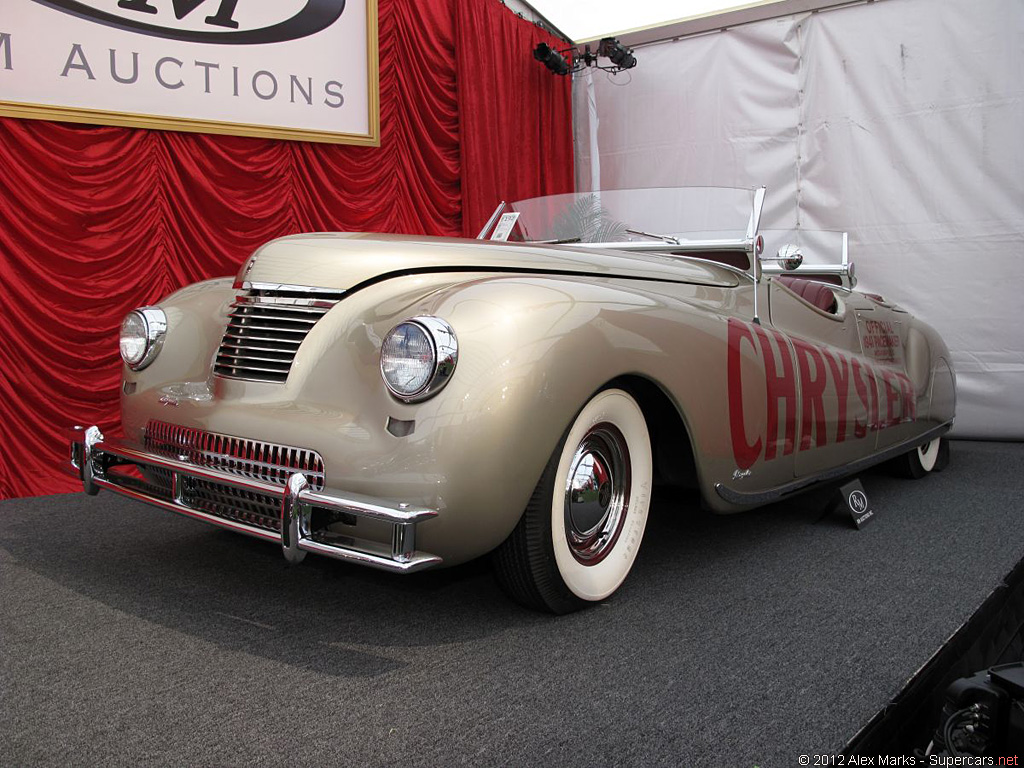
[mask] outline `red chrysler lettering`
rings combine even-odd
[[[796,353],[800,374],[802,407],[800,451],[811,449],[812,426],[815,436],[815,446],[822,447],[827,441],[825,421],[824,394],[827,381],[824,361],[820,352],[817,348],[799,339],[792,340]]]
[[[829,367],[836,390],[838,415],[837,420],[836,443],[845,441],[847,426],[847,414],[850,372],[847,358],[839,352],[832,353],[826,349],[822,349]]]
[[[784,401],[786,409],[785,424],[785,438],[783,444],[783,456],[794,452],[796,425],[795,419],[797,402],[795,373],[786,337],[775,331],[770,331],[776,342],[783,373],[779,375],[774,351],[767,332],[759,326],[755,329],[763,352],[767,394],[767,439],[765,453],[765,459],[775,459],[778,444],[779,400]]]
[[[755,463],[762,450],[762,443],[760,435],[752,444],[747,442],[744,418],[741,372],[742,357],[740,344],[745,338],[756,353],[757,349],[754,343],[754,337],[748,325],[731,317],[728,322],[728,358],[727,362],[728,396],[731,438],[736,464],[741,469],[747,469]]]

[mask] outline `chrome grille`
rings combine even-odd
[[[292,473],[301,472],[314,490],[322,490],[324,486],[324,466],[322,457],[316,451],[264,442],[179,426],[154,420],[148,423],[145,435],[145,446],[155,453],[201,466],[284,486]],[[231,493],[227,488],[217,486],[219,494]]]
[[[280,532],[281,502],[269,495],[244,490],[196,478],[180,476],[178,486],[181,504],[223,518],[244,523],[275,532]],[[149,492],[168,501],[172,500],[172,474],[170,470],[149,466],[144,472],[148,478]]]
[[[215,361],[214,372],[221,377],[280,383],[285,381],[299,346],[315,323],[341,299],[343,293],[321,290],[252,288],[237,296],[231,307],[228,323]]]

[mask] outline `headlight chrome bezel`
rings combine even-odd
[[[138,316],[142,321],[145,331],[146,347],[141,359],[133,363],[127,359],[121,347],[119,337],[119,349],[123,362],[133,371],[141,371],[151,364],[160,352],[167,329],[167,322],[165,313],[159,307],[151,306],[145,306],[131,311],[122,322],[122,339],[124,323],[133,315]]]
[[[455,370],[458,359],[458,342],[454,331],[448,323],[438,317],[430,316],[419,316],[402,321],[394,326],[386,335],[381,346],[380,361],[380,371],[383,382],[391,395],[399,401],[409,404],[423,401],[437,394],[450,380]],[[385,370],[384,350],[389,339],[405,325],[414,325],[424,332],[431,345],[433,355],[432,370],[424,385],[411,394],[397,389],[389,379]]]

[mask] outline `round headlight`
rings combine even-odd
[[[426,399],[441,389],[453,374],[457,360],[457,342],[454,332],[446,322],[435,317],[417,317],[399,324],[388,333],[383,344],[381,354],[381,371],[384,382],[393,395],[404,402],[414,402]]]
[[[144,307],[130,312],[122,322],[120,334],[120,353],[126,365],[133,370],[141,370],[150,364],[159,352],[167,326],[166,317],[163,311],[156,307]]]

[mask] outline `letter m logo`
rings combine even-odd
[[[206,17],[205,22],[208,24],[228,28],[237,29],[239,25],[233,18],[238,0],[219,0],[218,9],[215,15]],[[181,20],[190,14],[208,0],[171,0],[174,14],[176,19]],[[160,10],[149,0],[119,0],[118,7],[123,9],[150,14],[157,14]]]

